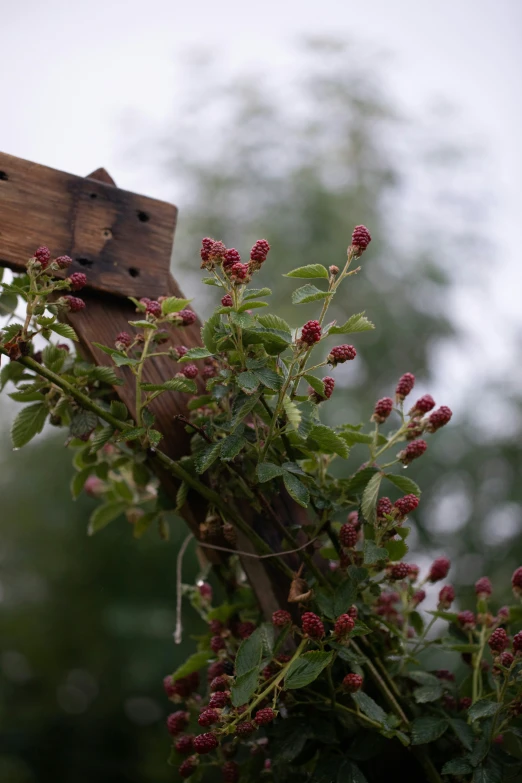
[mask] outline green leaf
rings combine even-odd
[[[320,590],[314,592],[314,599],[322,615],[324,615],[330,619],[335,619],[340,614],[334,610],[334,597]]]
[[[440,680],[433,674],[426,672],[422,670],[408,672],[407,676],[415,682],[421,685],[429,685],[433,686],[440,685]]]
[[[289,423],[295,431],[298,429],[301,422],[301,412],[296,403],[290,400],[289,396],[285,396],[283,400],[283,407],[287,417]]]
[[[18,402],[27,402],[44,401],[45,398],[43,394],[34,387],[32,384],[31,387],[7,394],[11,399]]]
[[[324,382],[320,379],[312,375],[307,374],[303,377],[309,384],[314,391],[321,397],[325,397],[324,390]]]
[[[252,309],[256,309],[263,308],[268,306],[267,302],[251,300],[245,302],[239,307],[238,311],[241,313]]]
[[[155,384],[145,383],[141,384],[141,388],[145,391],[170,391],[177,392],[194,393],[197,391],[197,387],[195,383],[192,379],[183,378],[174,378],[167,381],[162,384]]]
[[[250,327],[255,326],[255,321],[253,317],[249,314],[245,312],[238,312],[230,311],[230,321],[234,324],[244,329],[248,329]]]
[[[207,320],[201,329],[201,337],[204,345],[210,353],[215,354],[217,350],[216,331],[221,321],[220,315],[215,313]]]
[[[366,486],[372,477],[377,473],[377,469],[372,467],[365,467],[356,473],[344,484],[344,488],[348,496],[351,497],[360,493]]]
[[[128,410],[125,404],[121,402],[116,400],[112,400],[110,404],[110,412],[114,417],[123,422],[128,418]]]
[[[471,720],[474,721],[495,715],[498,711],[499,707],[498,703],[486,699],[482,699],[470,707],[468,711],[468,715]]]
[[[310,499],[309,492],[307,488],[296,476],[289,472],[284,472],[283,479],[286,489],[292,498],[300,505],[305,508],[308,506]]]
[[[382,474],[379,472],[372,476],[372,477],[366,486],[362,498],[361,509],[364,517],[370,525],[375,525],[376,521],[376,507],[380,486],[382,479]]]
[[[474,733],[472,728],[466,721],[459,719],[450,719],[450,723],[451,727],[463,746],[468,750],[472,750],[474,739]]]
[[[291,339],[291,334],[292,330],[288,323],[283,319],[278,316],[271,314],[266,315],[258,316],[257,320],[260,325],[268,329],[274,329],[279,331],[283,333],[287,333],[288,338]]]
[[[321,278],[328,279],[329,276],[328,271],[322,264],[310,264],[295,269],[283,275],[284,277],[297,278],[308,278],[306,279]]]
[[[327,454],[336,454],[344,458],[348,457],[349,452],[344,440],[331,428],[321,424],[315,424],[311,430],[308,439],[315,441],[321,451]]]
[[[410,625],[412,626],[417,634],[422,634],[424,630],[424,621],[422,616],[419,612],[414,610],[410,613],[409,618]]]
[[[256,375],[250,371],[246,371],[241,373],[237,377],[237,382],[241,389],[247,394],[251,394],[256,391],[259,385],[259,381]]]
[[[255,692],[257,688],[259,677],[258,667],[255,667],[241,675],[237,676],[231,688],[231,699],[233,706],[239,707],[247,703]]]
[[[315,680],[330,663],[333,659],[334,653],[330,652],[313,651],[305,653],[293,661],[286,674],[285,681],[285,689],[299,689],[305,687]]]
[[[276,372],[266,367],[255,370],[254,374],[262,384],[269,388],[273,390],[278,390],[282,385],[283,380],[281,376]]]
[[[236,674],[238,677],[256,668],[258,669],[261,662],[263,651],[263,636],[260,631],[260,629],[256,629],[246,640],[242,641],[238,650],[235,663]]]
[[[94,434],[91,441],[90,448],[91,452],[95,452],[102,448],[111,438],[114,432],[112,426],[108,426],[101,429]]]
[[[86,467],[74,474],[71,480],[70,488],[73,500],[76,500],[82,491],[86,481],[92,471],[92,467]]]
[[[78,338],[74,329],[70,325],[62,323],[56,322],[49,327],[55,333],[67,339],[74,341],[78,341]]]
[[[212,356],[213,354],[203,347],[197,347],[189,349],[179,360],[179,363],[187,362],[206,358]]]
[[[97,366],[92,368],[89,374],[90,378],[109,385],[122,385],[123,381],[115,372],[114,368],[106,366]]]
[[[387,558],[388,554],[387,548],[378,547],[374,541],[367,539],[364,544],[364,564],[371,565],[376,563]]]
[[[146,320],[137,320],[133,321],[129,321],[129,324],[135,327],[142,328],[150,329],[155,331],[158,328],[156,324]]]
[[[21,379],[25,371],[24,366],[14,361],[5,365],[0,372],[0,392],[4,387],[9,381],[15,383]]]
[[[344,761],[338,772],[336,783],[368,783],[367,779],[359,767],[352,761]]]
[[[415,745],[427,744],[436,740],[444,734],[447,729],[449,724],[446,719],[432,716],[428,716],[414,719],[411,725],[412,735],[412,744]]]
[[[255,299],[256,297],[267,296],[271,295],[272,293],[271,289],[265,287],[260,289],[247,289],[243,298],[246,302],[246,300]]]
[[[203,451],[196,455],[194,462],[195,468],[197,473],[200,474],[204,473],[214,462],[218,458],[222,444],[220,441],[206,447]]]
[[[405,494],[413,494],[420,498],[421,492],[420,487],[411,479],[403,475],[385,474],[385,478],[386,478],[396,486]]]
[[[272,463],[265,462],[257,464],[256,472],[258,479],[260,483],[264,483],[271,480],[284,474],[284,470],[279,466]]]
[[[387,549],[390,560],[394,562],[399,561],[406,555],[409,550],[408,545],[401,538],[400,540],[390,540],[384,543],[384,547]]]
[[[424,685],[414,689],[413,694],[417,703],[426,703],[434,701],[441,698],[443,694],[443,689],[440,683],[429,685]]]
[[[370,697],[362,691],[352,694],[352,698],[362,712],[371,719],[381,724],[385,723],[387,717],[385,711]]]
[[[469,756],[470,761],[473,766],[476,766],[482,762],[488,753],[490,746],[490,741],[488,735],[482,735],[475,744]]]
[[[73,415],[70,426],[70,432],[75,437],[82,437],[92,432],[98,425],[98,417],[94,412],[86,410],[79,410]]]
[[[95,509],[91,515],[88,527],[88,535],[93,535],[121,515],[127,507],[127,503],[123,501],[112,501],[103,504]]]
[[[310,284],[308,284],[298,289],[295,290],[292,295],[292,303],[296,305],[311,302],[332,296],[332,292],[322,291],[315,286]]]
[[[441,771],[443,775],[466,775],[472,772],[472,767],[466,759],[462,758],[455,758],[445,763]]]
[[[48,344],[42,352],[42,363],[49,369],[54,372],[60,372],[66,357],[66,352],[56,346],[58,345]]]
[[[172,675],[173,681],[180,679],[189,675],[196,671],[198,671],[207,665],[209,658],[211,654],[207,650],[194,653],[179,666]]]
[[[116,438],[117,442],[124,441],[130,441],[135,440],[145,435],[146,431],[145,427],[130,427],[124,429]]]
[[[240,431],[237,431],[221,441],[220,456],[221,460],[225,461],[229,461],[235,458],[240,453],[242,449],[247,443],[247,442]]]
[[[375,329],[374,324],[365,317],[364,312],[352,315],[342,326],[333,326],[330,330],[330,334],[344,334],[362,332]]]
[[[186,306],[193,300],[174,297],[168,297],[162,301],[161,305],[162,309],[162,314],[165,315],[178,312],[186,308]]]
[[[255,407],[259,400],[259,394],[244,395],[244,394],[237,397],[234,403],[233,410],[233,416],[230,425],[230,431],[233,432],[251,412]]]
[[[11,429],[11,439],[14,448],[19,448],[26,444],[37,434],[41,432],[45,423],[48,412],[47,407],[42,403],[35,403],[20,410],[13,422]]]
[[[353,604],[357,596],[357,585],[349,578],[345,578],[343,582],[337,587],[334,598],[334,612],[336,617],[346,612]]]
[[[209,285],[217,287],[223,287],[215,278],[211,277],[202,277],[201,282],[207,285]]]
[[[191,410],[196,410],[209,404],[213,402],[213,397],[208,394],[204,394],[206,395],[201,395],[197,397],[190,400],[187,405],[188,410],[193,411]]]

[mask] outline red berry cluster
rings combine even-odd
[[[335,381],[331,376],[326,376],[322,379],[324,390],[324,396],[317,392],[311,387],[308,388],[308,393],[312,401],[318,404],[323,401],[330,398],[333,392],[335,385]]]
[[[350,673],[345,676],[343,680],[343,686],[349,693],[354,693],[360,690],[363,684],[363,678],[361,675],[354,673]]]
[[[75,291],[81,290],[87,283],[87,277],[84,273],[76,272],[66,279],[69,283],[72,290]]]
[[[231,295],[227,294],[222,297],[221,301],[221,305],[224,307],[232,307],[233,305],[233,299]]]
[[[424,454],[427,448],[427,444],[425,440],[420,439],[418,440],[413,440],[397,455],[399,460],[405,465],[410,464],[413,460],[418,458]]]
[[[385,515],[388,516],[392,515],[393,511],[393,505],[391,501],[388,497],[382,497],[378,500],[376,512],[379,519],[384,519]]]
[[[170,714],[167,719],[167,726],[169,733],[173,736],[180,734],[187,726],[190,718],[190,714],[188,712],[180,710]]]
[[[241,263],[241,257],[236,248],[231,248],[226,250],[224,254],[222,263],[224,271],[227,272],[236,264]]]
[[[368,246],[371,241],[371,235],[367,228],[363,225],[359,225],[354,228],[352,235],[352,245],[355,255],[359,256]]]
[[[176,322],[183,326],[188,326],[193,324],[197,320],[197,316],[192,310],[188,309],[184,309],[175,314],[175,318]]]
[[[333,366],[344,363],[347,361],[355,359],[357,353],[355,347],[352,345],[343,344],[338,346],[333,347],[327,357],[327,362]]]
[[[500,653],[503,652],[509,643],[509,639],[506,632],[503,628],[496,628],[491,635],[488,641],[488,645],[492,651]]]
[[[393,400],[389,397],[383,397],[376,402],[372,419],[375,422],[380,424],[384,422],[390,415],[393,409]]]
[[[65,295],[63,298],[65,306],[71,313],[75,313],[80,311],[84,309],[86,305],[84,301],[80,298],[69,295]]]
[[[349,635],[353,629],[355,624],[354,619],[348,614],[342,614],[336,621],[334,627],[334,633],[336,637],[341,638],[345,637]]]
[[[34,257],[40,264],[43,269],[46,269],[48,265],[51,258],[51,254],[50,249],[44,246],[40,246],[35,252]]]
[[[512,575],[512,586],[513,592],[516,597],[522,597],[522,566],[518,567]]]
[[[266,725],[270,723],[275,719],[276,715],[273,709],[268,707],[258,710],[255,716],[254,721],[257,726]]]
[[[72,258],[66,255],[64,255],[57,258],[56,258],[54,263],[61,269],[65,269],[69,268],[72,264],[73,263]]]
[[[301,336],[299,342],[310,346],[320,341],[322,332],[320,323],[316,320],[311,320],[304,324],[301,331]]]
[[[452,585],[447,585],[442,587],[439,593],[438,606],[442,609],[446,609],[450,608],[452,604],[455,599],[455,591]]]
[[[396,511],[400,517],[405,518],[409,514],[416,509],[419,503],[419,498],[415,495],[409,494],[398,499],[393,505]]]
[[[343,547],[348,548],[352,548],[356,545],[358,538],[358,532],[357,528],[353,525],[348,523],[342,524],[339,534],[339,540]]]
[[[186,364],[180,372],[187,378],[192,379],[196,378],[199,372],[198,367],[194,364]]]
[[[436,582],[441,580],[445,578],[449,571],[451,563],[449,559],[445,557],[441,557],[434,560],[430,568],[428,576],[428,581],[432,582]]]
[[[124,331],[122,331],[116,336],[115,341],[115,345],[118,350],[123,350],[131,345],[133,340],[130,334]]]
[[[325,632],[324,625],[318,616],[312,612],[305,612],[302,616],[302,628],[304,633],[311,638],[320,639],[324,636]]]
[[[452,410],[447,406],[441,406],[439,409],[431,413],[426,424],[426,430],[432,433],[439,429],[450,421],[452,417]]]
[[[457,620],[458,622],[464,630],[472,630],[475,626],[476,622],[474,613],[469,610],[465,610],[457,613]]]
[[[201,755],[209,753],[216,749],[218,745],[218,741],[216,735],[210,732],[211,733],[206,733],[196,736],[193,741],[193,747],[195,752]]]
[[[237,763],[231,760],[225,762],[221,769],[223,783],[237,783],[240,779],[240,769]]]
[[[389,579],[394,581],[406,579],[409,575],[410,571],[409,564],[402,562],[400,563],[396,563],[390,566],[388,573]]]
[[[430,394],[426,394],[419,398],[410,411],[410,415],[413,416],[423,415],[427,413],[432,410],[435,406],[435,402],[433,398]]]
[[[488,598],[492,593],[492,586],[491,582],[488,577],[483,577],[476,581],[475,586],[475,592],[478,597],[482,599]]]
[[[278,610],[273,613],[272,618],[272,623],[277,627],[284,627],[292,624],[292,618],[289,612],[285,610]]]
[[[251,272],[258,271],[266,259],[270,248],[269,243],[264,238],[256,241],[251,250],[250,255],[250,266]]]
[[[239,263],[235,263],[229,268],[228,273],[232,281],[238,285],[245,283],[248,280],[250,271],[248,264]]]
[[[401,376],[397,384],[396,389],[396,398],[397,402],[401,402],[409,395],[413,388],[415,383],[415,376],[411,373],[408,372]]]

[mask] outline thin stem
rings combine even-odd
[[[474,656],[473,663],[473,669],[472,692],[473,704],[480,698],[482,690],[481,664],[486,642],[486,628],[483,623],[480,634],[480,645],[478,653]]]

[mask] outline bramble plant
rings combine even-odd
[[[195,586],[181,586],[209,627],[193,655],[163,682],[167,696],[176,705],[166,724],[174,740],[170,760],[183,779],[233,782],[264,778],[285,783],[400,780],[499,782],[520,780],[522,772],[522,566],[511,577],[517,605],[495,609],[488,577],[477,580],[475,608],[452,611],[456,593],[451,584],[440,585],[451,569],[447,557],[436,558],[426,574],[406,560],[409,517],[418,507],[421,490],[402,470],[425,453],[430,436],[451,420],[451,409],[436,405],[429,393],[410,403],[416,379],[408,371],[398,381],[394,396],[376,401],[368,428],[347,422],[333,429],[320,422],[321,407],[334,395],[334,377],[318,375],[357,358],[353,344],[324,345],[334,336],[362,333],[375,327],[361,312],[343,323],[327,322],[328,307],[341,286],[360,271],[358,264],[372,239],[364,226],[355,227],[344,267],[311,264],[291,271],[286,277],[320,281],[321,288],[307,281],[292,294],[294,305],[317,302],[321,313],[295,330],[279,316],[265,313],[270,289],[250,287],[270,250],[267,240],[258,240],[244,264],[238,251],[208,237],[202,241],[201,258],[205,283],[222,289],[221,303],[201,329],[202,348],[170,344],[169,325],[188,326],[197,320],[186,298],[134,299],[138,318],[108,346],[97,346],[112,358],[115,367],[94,367],[51,338],[77,339],[73,327],[58,320],[64,309],[80,318],[84,302],[72,294],[88,282],[79,272],[63,280],[54,276],[72,263],[66,255],[52,261],[48,249],[40,247],[27,265],[27,274],[4,284],[0,302],[12,312],[0,338],[0,352],[11,360],[1,369],[0,385],[15,384],[11,399],[27,403],[12,423],[12,445],[22,447],[49,422],[68,427],[76,472],[71,488],[75,497],[83,490],[101,501],[88,522],[91,535],[125,514],[138,538],[154,523],[166,537],[170,510],[154,474],[158,464],[180,480],[176,510],[181,512],[191,491],[200,494],[208,503],[208,514],[201,525],[199,545],[227,552],[228,558],[219,575],[226,585],[227,601],[214,606],[206,569]],[[150,407],[156,397],[173,391],[187,394],[187,417],[180,417],[191,436],[191,454],[176,462],[161,450],[162,436]],[[288,601],[264,619],[240,562],[243,557],[269,558],[288,585]],[[157,385],[143,382],[144,366],[160,354],[173,359],[172,377]],[[286,526],[275,511],[275,499],[285,493],[307,512]],[[135,418],[114,395],[114,387],[127,382],[117,372],[123,366],[135,389]],[[348,455],[367,449],[366,462],[347,476]],[[255,509],[265,524],[263,535],[243,516],[245,506]],[[237,532],[250,540],[254,554],[236,549]],[[455,671],[424,667],[441,655]],[[274,552],[265,533],[274,530],[282,550]],[[420,609],[433,586],[435,611]],[[21,319],[16,315],[18,299],[26,305]],[[49,341],[41,350],[35,339]]]

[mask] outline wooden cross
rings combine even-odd
[[[170,204],[119,189],[105,169],[99,169],[84,178],[62,172],[0,153],[0,263],[18,272],[24,271],[26,263],[40,245],[48,246],[53,257],[66,254],[74,260],[64,276],[80,270],[88,275],[88,288],[81,294],[87,304],[86,309],[71,318],[85,358],[99,365],[113,366],[110,358],[92,343],[112,345],[117,333],[131,330],[127,322],[136,317],[134,304],[127,297],[184,296],[169,271],[178,208]],[[187,395],[179,393],[160,395],[151,405],[158,429],[165,436],[160,446],[173,460],[189,453],[189,436],[175,415],[187,413]],[[266,617],[286,604],[289,586],[270,560],[242,557],[242,564]],[[161,356],[146,362],[143,381],[158,384],[172,377],[178,369],[171,359]],[[181,514],[197,538],[207,510],[204,499],[191,493]],[[171,345],[201,346],[200,322],[188,327],[168,326]],[[277,513],[285,525],[303,519],[303,510],[286,495],[276,500]],[[134,383],[129,383],[113,389],[134,416],[135,410]],[[250,508],[244,508],[245,519],[264,537],[270,525]],[[174,478],[166,472],[158,475],[164,488],[174,500],[178,487]],[[223,564],[223,555],[206,547],[205,554],[213,565]],[[238,549],[248,552],[254,551],[248,539],[238,531]],[[271,536],[270,544],[281,549],[281,537]]]

